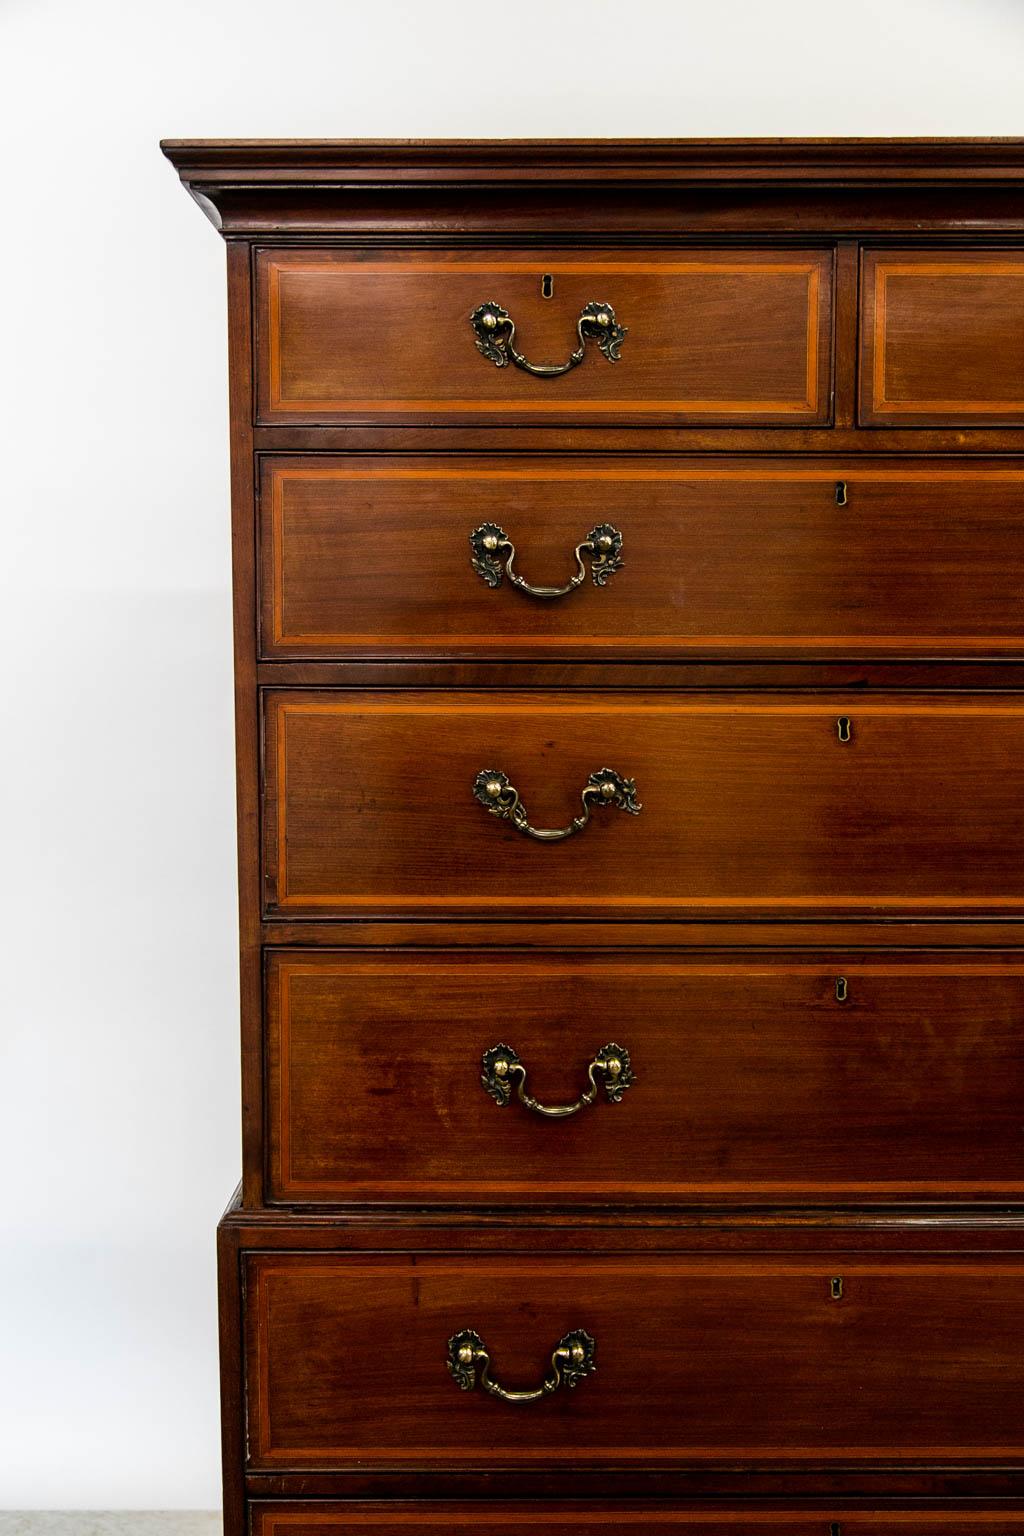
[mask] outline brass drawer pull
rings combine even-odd
[[[597,525],[575,549],[577,571],[566,585],[559,587],[538,587],[530,584],[514,570],[515,548],[505,531],[497,524],[485,523],[471,533],[472,567],[492,590],[500,587],[504,575],[519,590],[533,597],[547,599],[564,596],[582,585],[586,578],[585,555],[590,560],[592,577],[595,587],[604,587],[611,576],[622,567],[621,551],[623,535],[610,524]],[[503,567],[500,556],[508,553]]]
[[[526,1090],[526,1069],[515,1051],[502,1043],[483,1052],[481,1083],[499,1106],[504,1107],[510,1102],[514,1079],[519,1102],[539,1115],[552,1118],[566,1118],[593,1104],[599,1095],[598,1073],[610,1103],[620,1103],[623,1094],[634,1082],[629,1051],[614,1043],[609,1043],[598,1051],[587,1067],[589,1085],[575,1102],[568,1105],[551,1107],[542,1104]]]
[[[609,362],[619,361],[621,344],[629,328],[618,325],[614,311],[610,305],[594,301],[587,303],[581,311],[576,328],[579,345],[564,365],[538,365],[530,363],[515,347],[515,325],[507,311],[495,301],[485,301],[470,316],[476,345],[481,354],[499,368],[506,367],[510,361],[517,367],[537,377],[555,377],[565,374],[583,361],[588,340],[595,340],[601,352]]]
[[[623,778],[612,769],[603,768],[591,774],[581,793],[583,810],[566,828],[548,829],[537,828],[530,825],[527,812],[515,788],[504,773],[489,769],[481,770],[474,781],[473,792],[478,801],[492,814],[503,820],[509,820],[517,830],[534,839],[544,841],[562,840],[582,830],[589,823],[593,804],[603,807],[614,806],[637,816],[643,807],[637,800],[635,780]]]
[[[480,1336],[474,1330],[466,1329],[453,1336],[448,1342],[447,1367],[461,1390],[469,1391],[478,1384],[489,1394],[507,1402],[522,1403],[536,1401],[552,1393],[563,1385],[571,1389],[596,1369],[594,1361],[595,1340],[582,1328],[564,1335],[551,1354],[551,1372],[538,1388],[526,1390],[506,1389],[490,1377],[490,1356]]]

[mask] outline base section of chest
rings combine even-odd
[[[1024,1494],[1024,1225],[1014,1217],[900,1223],[880,1217],[758,1220],[744,1217],[488,1220],[461,1218],[391,1222],[228,1214],[221,1232],[224,1395],[228,1479],[234,1478],[238,1501],[265,1497],[585,1497],[597,1487],[616,1497],[700,1497],[931,1496]]]

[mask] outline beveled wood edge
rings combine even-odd
[[[969,465],[977,458],[1011,459],[1024,453],[1024,430],[1019,425],[998,429],[989,425],[940,428],[902,423],[899,427],[836,426],[683,426],[673,419],[662,423],[573,423],[559,425],[518,423],[495,419],[465,423],[410,425],[406,422],[352,421],[342,424],[256,424],[253,435],[256,451],[263,455],[358,454],[471,457],[513,455],[529,463],[538,458],[587,456],[593,459],[655,457],[669,466],[709,455],[731,458],[775,458],[785,455],[814,460],[851,455],[856,461],[888,459],[894,467],[923,458],[948,457]]]
[[[869,689],[896,694],[1000,694],[1024,691],[1024,665],[1019,658],[989,655],[931,657],[927,655],[792,657],[781,653],[771,662],[718,654],[684,657],[659,654],[633,660],[593,658],[583,661],[569,654],[511,660],[467,656],[453,650],[440,655],[436,649],[432,654],[261,661],[256,678],[266,695],[285,689],[363,689],[455,692],[510,689],[523,693],[570,690],[575,693],[649,691],[740,693],[855,693],[867,697]]]
[[[553,954],[648,953],[703,955],[739,955],[918,954],[929,957],[946,954],[1017,952],[1024,944],[1024,918],[931,917],[918,918],[806,919],[773,917],[769,919],[715,918],[661,921],[617,918],[601,925],[571,919],[541,924],[515,919],[380,920],[366,917],[271,920],[263,924],[263,944],[284,954],[296,948],[368,953],[399,948],[405,953],[484,953]]]
[[[791,188],[795,197],[817,190],[834,195],[874,188],[943,189],[973,200],[987,188],[1015,191],[1024,178],[1024,138],[624,140],[162,140],[161,149],[208,218],[227,239],[353,232],[366,222],[368,208],[353,206],[352,193],[389,206],[379,227],[391,238],[404,232],[437,235],[431,220],[403,207],[403,193],[450,197],[451,191],[518,197],[523,205],[556,191],[577,201],[599,193],[606,208],[609,189],[633,198],[641,187],[654,194],[706,199],[718,187],[734,187],[740,200],[754,188]],[[961,234],[963,221],[946,210],[935,221],[899,218],[908,235],[938,228]],[[1016,232],[1023,226],[1015,208],[1007,218],[993,208],[990,227]],[[676,210],[667,221],[673,233],[687,230],[687,214]],[[536,229],[568,231],[569,226],[550,218],[550,209]],[[841,220],[843,234],[854,234],[862,218]],[[452,207],[448,227],[469,228]],[[617,222],[598,213],[598,224]]]
[[[941,1467],[834,1468],[828,1471],[796,1465],[785,1469],[763,1467],[736,1472],[734,1468],[644,1472],[613,1466],[602,1467],[602,1479],[614,1478],[614,1500],[671,1500],[696,1505],[702,1501],[721,1508],[727,1501],[744,1510],[758,1504],[789,1508],[827,1506],[832,1518],[852,1509],[891,1504],[930,1506],[939,1498],[945,1507],[961,1507],[965,1512],[984,1503],[1012,1509],[1024,1494],[1020,1467],[951,1468]],[[418,1468],[399,1475],[374,1472],[253,1472],[245,1479],[252,1501],[294,1501],[307,1508],[312,1501],[390,1500],[419,1501],[486,1499],[488,1503],[508,1496],[508,1475],[473,1469],[452,1473]],[[518,1501],[533,1500],[547,1504],[578,1497],[579,1477],[564,1470],[552,1473],[520,1468],[515,1477],[515,1494]]]
[[[775,1501],[738,1499],[713,1503],[678,1498],[671,1503],[575,1498],[563,1505],[553,1500],[518,1500],[511,1489],[508,1504],[492,1498],[485,1502],[457,1501],[363,1500],[338,1504],[311,1500],[253,1504],[253,1536],[272,1536],[299,1523],[341,1530],[352,1524],[397,1526],[482,1525],[497,1527],[530,1524],[541,1515],[566,1528],[582,1524],[681,1524],[701,1522],[711,1525],[746,1522],[767,1525],[786,1522],[822,1528],[839,1512],[854,1526],[882,1520],[895,1524],[941,1525],[977,1522],[979,1528],[1003,1521],[1014,1524],[1024,1518],[1024,1509],[1001,1502],[989,1509],[952,1501],[941,1509],[917,1504],[911,1499],[885,1500],[869,1496],[851,1507],[849,1499],[803,1503],[797,1498]]]
[[[973,137],[912,137],[776,138],[402,139],[162,139],[159,147],[185,181],[236,179],[283,184],[305,181],[383,180],[397,182],[470,179],[576,181],[586,174],[606,180],[703,180],[710,177],[780,181],[867,181],[901,179],[1015,179],[1024,174],[1024,138],[1015,136]]]
[[[267,1206],[242,1208],[239,1186],[218,1226],[223,1242],[247,1253],[285,1249],[382,1254],[410,1252],[503,1254],[514,1251],[550,1253],[550,1230],[560,1233],[558,1253],[680,1252],[703,1256],[745,1251],[755,1254],[847,1251],[852,1254],[928,1252],[934,1254],[1024,1253],[1024,1207],[1003,1203],[968,1207],[932,1205],[834,1207],[791,1204],[771,1206],[646,1206],[605,1204],[600,1209],[568,1208],[556,1202],[526,1209],[502,1207],[376,1207],[365,1202],[332,1208]]]

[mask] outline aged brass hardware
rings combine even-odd
[[[482,1058],[481,1084],[500,1107],[510,1103],[514,1081],[518,1099],[525,1107],[543,1116],[551,1118],[566,1118],[593,1104],[598,1096],[599,1086],[603,1086],[610,1103],[620,1103],[623,1094],[635,1081],[628,1050],[614,1043],[608,1043],[600,1049],[587,1066],[588,1088],[571,1104],[551,1107],[543,1105],[526,1089],[526,1069],[515,1050],[504,1044],[499,1044],[485,1051]]]
[[[835,1301],[841,1300],[843,1296],[843,1276],[833,1276],[830,1281],[830,1298]]]
[[[838,1002],[845,1002],[849,994],[848,979],[844,976],[838,976],[835,981],[835,997]]]
[[[554,293],[553,274],[543,274],[541,282],[541,294],[544,299],[551,299]]]
[[[470,1391],[478,1384],[488,1393],[504,1401],[519,1403],[536,1401],[549,1395],[563,1385],[572,1389],[587,1375],[594,1371],[595,1340],[582,1328],[564,1335],[551,1354],[551,1372],[538,1388],[524,1390],[506,1389],[490,1377],[490,1355],[480,1336],[474,1330],[466,1329],[448,1340],[447,1367],[461,1390]]]
[[[478,349],[484,357],[501,369],[510,363],[536,377],[555,377],[565,374],[583,361],[588,340],[594,340],[607,361],[616,362],[620,357],[620,348],[628,328],[619,325],[611,305],[595,301],[588,302],[581,311],[576,327],[579,345],[564,364],[538,365],[530,363],[515,347],[515,325],[507,311],[495,301],[485,301],[471,314],[470,319]]]
[[[582,830],[590,821],[592,806],[620,808],[633,815],[639,814],[643,806],[637,801],[635,780],[622,778],[614,769],[603,768],[591,774],[581,793],[583,811],[573,819],[567,827],[554,829],[537,828],[530,825],[527,812],[515,788],[504,773],[491,769],[480,770],[473,782],[474,797],[492,814],[503,820],[509,820],[518,831],[534,839],[547,842],[562,840]]]
[[[847,482],[843,481],[837,481],[835,487],[835,500],[837,506],[846,506],[848,502]]]
[[[557,598],[572,592],[583,584],[586,576],[585,557],[590,561],[592,579],[596,587],[604,587],[611,576],[622,567],[621,550],[624,536],[610,524],[597,525],[575,549],[576,571],[568,583],[560,587],[540,587],[531,585],[514,570],[515,548],[505,531],[495,523],[484,523],[469,535],[472,552],[471,566],[490,588],[498,589],[505,574],[513,586],[530,596],[543,599]],[[501,555],[507,555],[503,567]]]
[[[852,727],[852,722],[850,717],[842,716],[837,719],[837,728],[838,738],[841,743],[847,743],[851,741]]]

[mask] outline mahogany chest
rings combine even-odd
[[[243,1182],[220,1227],[225,1528],[228,1536],[412,1536],[420,1530],[594,1536],[612,1526],[697,1536],[1014,1536],[1024,1516],[1024,140],[900,141],[165,142],[163,150],[228,243],[244,1123]]]

